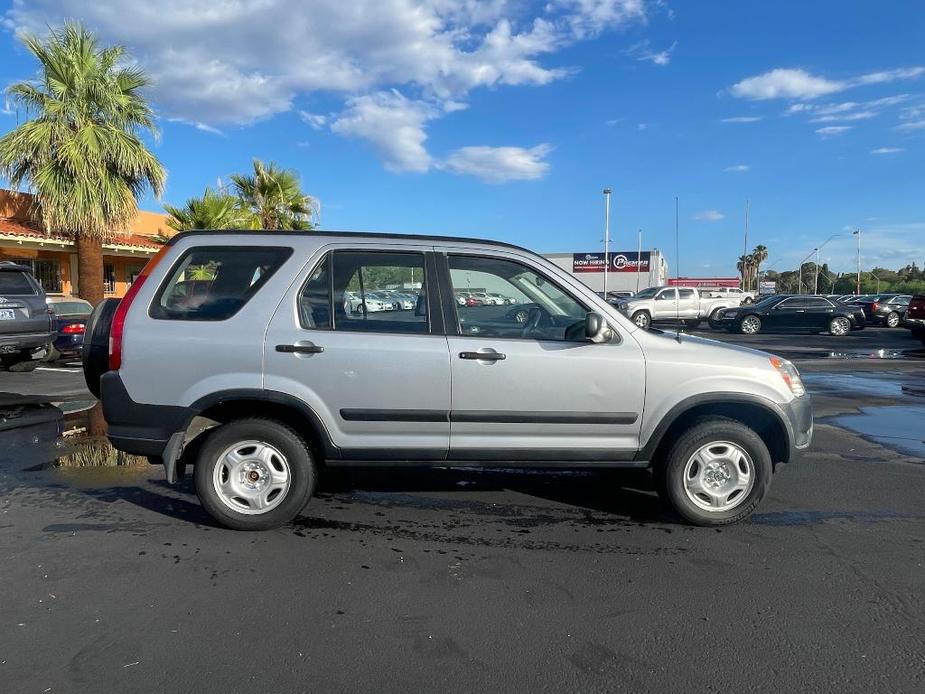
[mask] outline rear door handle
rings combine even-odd
[[[464,351],[459,353],[459,358],[469,360],[492,361],[506,360],[506,354],[496,352]]]
[[[311,344],[282,344],[276,345],[275,349],[277,352],[286,353],[311,354],[321,353],[324,351],[324,347]]]

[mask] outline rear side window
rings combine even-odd
[[[150,310],[150,317],[158,319],[205,321],[220,321],[231,317],[246,304],[292,254],[292,248],[258,246],[254,247],[201,247],[189,250],[180,257],[155,297]]]
[[[25,273],[13,271],[0,271],[0,295],[35,295],[36,291],[31,283]]]

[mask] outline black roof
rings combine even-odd
[[[219,233],[244,236],[259,234],[289,235],[331,237],[344,237],[362,239],[375,239],[392,241],[399,240],[441,242],[454,242],[477,243],[518,250],[533,253],[526,248],[505,242],[476,238],[432,235],[398,234],[394,233],[378,232],[339,231],[331,230],[320,231],[312,230],[299,231],[279,230],[229,230],[219,229],[217,230],[193,230],[181,232],[168,240],[167,245],[172,245],[177,241],[186,237]]]
[[[24,266],[11,261],[0,261],[0,271],[14,271],[30,273],[31,275],[32,270],[28,266]]]

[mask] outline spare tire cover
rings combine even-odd
[[[95,397],[100,398],[100,377],[109,370],[109,338],[111,325],[116,309],[120,303],[119,299],[110,298],[104,300],[95,307],[87,323],[82,350],[82,362],[85,380],[88,388]]]

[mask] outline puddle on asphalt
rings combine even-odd
[[[907,455],[925,459],[925,405],[899,405],[892,406],[860,408],[860,413],[840,415],[823,419],[822,422],[830,424],[856,432],[866,439]]]
[[[778,354],[789,359],[804,359],[808,360],[815,359],[858,360],[893,360],[916,359],[925,359],[925,349],[886,349],[864,350],[848,350],[823,352],[812,350],[773,350]]]

